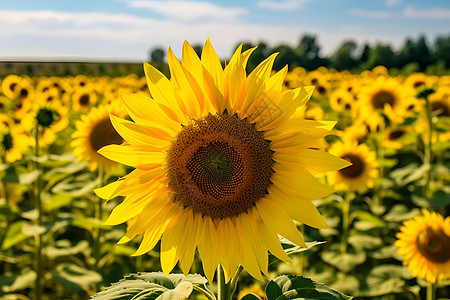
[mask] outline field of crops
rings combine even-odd
[[[315,87],[310,100],[295,111],[294,117],[309,120],[337,122],[330,134],[314,142],[310,149],[319,149],[352,162],[352,166],[336,171],[310,170],[320,182],[333,187],[336,192],[313,201],[329,227],[319,229],[296,223],[309,247],[309,251],[291,250],[292,264],[269,260],[269,274],[271,279],[281,274],[304,275],[358,299],[425,299],[427,289],[436,289],[437,298],[450,298],[450,292],[447,288],[450,271],[450,222],[448,216],[450,201],[450,76],[435,76],[417,73],[407,76],[391,76],[386,68],[380,66],[359,74],[322,68],[308,72],[300,67],[290,70],[284,79],[283,91],[309,86]],[[123,140],[110,123],[110,115],[130,120],[130,109],[121,100],[122,93],[150,96],[146,79],[131,75],[124,77],[90,77],[82,75],[67,77],[30,77],[18,74],[10,74],[0,79],[0,271],[0,299],[37,299],[36,292],[43,299],[85,299],[133,272],[161,272],[159,242],[154,249],[144,255],[132,256],[140,246],[141,234],[124,244],[122,239],[127,229],[126,223],[116,226],[102,225],[113,209],[124,199],[120,196],[106,202],[92,191],[129,174],[134,169],[103,157],[96,151],[107,145],[120,144]],[[408,248],[407,256],[422,255],[421,259],[409,268],[403,265],[404,253],[397,252],[405,243],[398,242],[403,222],[422,215],[434,218],[425,245]],[[264,284],[243,271],[235,295],[241,297],[248,291],[263,296]],[[422,237],[420,226],[408,228],[407,235],[414,236],[413,247]],[[196,255],[190,273],[204,274],[201,261]],[[426,211],[432,211],[442,215],[446,222]],[[206,300],[204,295],[194,292],[193,297]],[[171,273],[182,273],[178,264]]]

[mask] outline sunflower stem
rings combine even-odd
[[[216,300],[215,296],[211,294],[207,291],[204,289],[198,286],[194,285],[193,288],[195,290],[199,292],[205,296],[208,300]]]
[[[342,204],[342,224],[343,230],[341,240],[341,253],[343,254],[347,252],[348,239],[349,233],[349,218],[351,199],[351,194],[348,190],[345,194],[343,203]]]
[[[3,177],[2,179],[2,183],[4,198],[5,198],[5,202],[8,204],[8,199],[7,184]],[[0,162],[1,164],[5,164],[7,163],[6,160],[6,156],[2,156]]]
[[[243,270],[243,269],[242,265],[239,265],[237,269],[235,274],[231,280],[229,287],[230,293],[230,299],[231,299],[236,289],[238,280],[239,280],[240,275]]]
[[[434,284],[430,282],[428,282],[427,287],[427,293],[426,300],[435,300],[436,298],[436,284]]]
[[[375,207],[378,208],[382,206],[383,204],[382,193],[382,189],[384,174],[384,162],[385,150],[384,146],[385,134],[385,128],[386,126],[384,118],[380,123],[379,130],[377,137],[378,138],[377,145],[377,159],[380,164],[379,167],[379,177],[378,182],[376,185],[375,193],[374,198]]]
[[[299,259],[298,268],[298,274],[301,276],[303,276],[304,270],[304,263],[305,259],[304,252],[302,252],[298,254]],[[302,236],[304,236],[304,225],[302,224],[300,225],[299,226],[299,230]]]
[[[231,299],[231,295],[229,287],[230,286],[225,283],[225,276],[224,271],[221,265],[219,265],[217,269],[217,275],[218,295],[218,300],[227,300]]]
[[[94,230],[94,251],[95,267],[95,271],[99,272],[100,266],[99,268],[99,264],[101,257],[100,248],[101,244],[100,240],[101,236],[101,229],[102,228],[98,227]],[[103,208],[101,199],[99,197],[98,202],[95,206],[94,216],[96,220],[100,222],[102,220],[103,214]],[[104,173],[103,168],[99,167],[98,172],[98,187],[102,187],[104,184]]]
[[[424,95],[425,103],[425,107],[427,119],[427,130],[426,139],[424,147],[424,162],[423,160],[424,165],[428,165],[428,169],[425,175],[425,182],[423,194],[425,198],[429,199],[432,195],[431,194],[430,186],[431,176],[431,169],[432,148],[431,150],[432,140],[433,127],[432,120],[432,112],[431,105],[428,99],[428,95]]]
[[[42,250],[42,236],[40,232],[35,235],[35,261],[36,279],[35,292],[36,300],[40,300],[42,292],[42,277],[43,273]],[[37,217],[35,222],[38,227],[40,227],[42,222],[42,215],[41,190],[41,176],[39,175],[36,180],[34,184],[34,190],[35,208],[37,211]],[[39,151],[39,147],[40,125],[36,123],[35,134],[35,170],[40,170],[41,167],[38,159],[40,154]]]

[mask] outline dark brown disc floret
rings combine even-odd
[[[419,251],[424,257],[430,261],[437,263],[443,263],[447,262],[450,258],[450,237],[445,234],[441,229],[436,230],[430,227],[425,228],[427,229],[419,233],[417,237],[416,244]]]
[[[365,165],[363,160],[357,155],[350,153],[347,153],[340,157],[352,163],[352,165],[346,167],[338,171],[342,176],[353,179],[358,177],[363,173],[365,169]]]
[[[381,90],[374,94],[371,99],[372,105],[375,109],[383,109],[385,104],[389,104],[392,108],[394,106],[396,101],[395,97],[392,92],[384,90]]]
[[[121,144],[123,141],[122,137],[116,132],[111,123],[111,122],[108,116],[93,126],[92,130],[89,135],[89,140],[92,148],[96,151],[105,146],[113,144]]]
[[[168,152],[168,170],[169,186],[175,194],[175,201],[184,207],[189,207],[196,213],[213,218],[222,218],[236,216],[247,211],[254,206],[256,202],[267,194],[267,189],[271,183],[270,179],[273,172],[272,166],[274,162],[272,158],[273,151],[269,148],[270,142],[264,139],[264,132],[256,130],[254,125],[245,119],[241,119],[236,115],[230,115],[226,113],[214,115],[210,114],[205,117],[192,121],[179,132]]]

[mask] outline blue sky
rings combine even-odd
[[[24,0],[8,1],[0,0],[0,60],[15,59],[86,60],[107,60],[142,61],[148,58],[150,49],[157,47],[167,49],[170,45],[179,57],[182,43],[186,39],[192,44],[203,44],[208,35],[221,58],[228,58],[239,41],[265,42],[272,46],[281,44],[296,45],[304,33],[316,34],[323,54],[331,54],[343,40],[353,39],[360,45],[366,42],[373,45],[379,42],[388,43],[397,49],[404,44],[406,37],[414,37],[425,34],[431,43],[437,35],[446,36],[450,35],[450,1],[446,0],[289,0],[231,0],[227,1],[213,0],[82,0],[74,1]]]

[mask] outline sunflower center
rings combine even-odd
[[[426,83],[424,82],[419,80],[419,81],[414,82],[413,87],[416,88],[417,88],[424,85]]]
[[[360,176],[364,171],[365,167],[364,163],[360,157],[354,154],[349,153],[344,155],[340,158],[347,160],[353,164],[349,166],[342,169],[338,171],[342,176],[349,178],[356,178]]]
[[[95,125],[92,130],[90,134],[89,139],[91,145],[94,150],[97,151],[101,148],[108,145],[113,144],[121,144],[123,141],[122,137],[116,132],[111,123],[109,117],[107,117]]]
[[[380,91],[376,93],[375,93],[372,98],[372,104],[375,109],[383,109],[385,104],[389,104],[389,105],[393,106],[395,102],[395,98],[393,94],[391,92],[385,91]]]
[[[393,131],[389,133],[388,138],[390,140],[394,140],[398,139],[406,134],[406,131],[402,130],[395,130],[397,131]]]
[[[416,244],[419,251],[424,257],[433,262],[440,263],[444,263],[450,259],[450,237],[445,234],[441,229],[435,230],[429,227],[420,233],[417,237]]]
[[[10,132],[7,133],[3,135],[2,145],[5,150],[5,151],[9,151],[13,146],[13,141],[12,136]]]
[[[36,117],[37,121],[41,126],[45,127],[49,127],[56,121],[55,110],[54,110],[50,108],[42,107],[44,108],[40,108],[38,112]]]
[[[435,101],[437,102],[432,102],[431,107],[433,112],[437,112],[438,114],[438,116],[450,116],[450,110],[449,106],[440,101]]]
[[[79,104],[82,106],[86,106],[90,103],[89,102],[90,99],[88,94],[83,94],[79,99]]]
[[[264,132],[256,130],[253,124],[234,115],[224,113],[220,115],[211,115],[192,121],[180,131],[168,152],[168,170],[169,186],[175,194],[175,201],[184,207],[191,207],[194,212],[213,218],[222,218],[236,216],[249,210],[260,199],[267,193],[267,189],[271,183],[270,178],[273,172],[272,152],[269,147],[269,141],[264,139]]]

